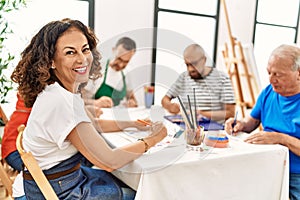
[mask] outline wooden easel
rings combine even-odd
[[[232,36],[231,28],[230,27],[227,9],[225,2],[225,0],[221,0],[224,10],[229,36],[230,42],[230,48],[225,42],[225,48],[222,52],[228,74],[234,87],[237,105],[241,107],[242,117],[245,117],[245,112],[247,108],[252,108],[255,103],[255,98],[251,82],[251,78],[255,78],[249,73],[248,66],[246,62],[243,50],[241,43],[236,38]],[[242,88],[241,75],[245,76],[247,85]],[[250,101],[245,101],[245,93],[248,89],[250,96]],[[243,74],[239,73],[239,67],[243,67]]]
[[[3,110],[0,104],[0,120],[1,118],[3,122],[5,125],[8,121],[8,117],[7,119],[6,115]]]

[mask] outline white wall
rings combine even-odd
[[[256,1],[252,0],[242,0],[244,1],[236,0],[227,0],[226,3],[227,10],[229,22],[229,28],[230,26],[232,36],[234,37],[243,44],[247,44],[252,43],[252,38],[254,25],[255,9]],[[225,14],[223,5],[221,5],[219,19],[219,30],[218,45],[217,66],[220,68],[224,68],[222,59],[221,50],[226,42],[229,46],[230,39],[229,41],[229,36],[227,23],[225,18]]]
[[[133,86],[139,99],[139,103],[143,105],[143,90],[139,85],[145,85],[150,82],[151,72],[151,60],[153,32],[154,0],[95,0],[95,31],[100,41],[100,48],[104,60],[111,56],[111,47],[115,44],[116,40],[122,36],[126,35],[133,38],[137,43],[138,48],[136,54],[131,61],[128,67],[129,75],[134,77],[132,81]],[[252,37],[254,24],[255,6],[256,0],[226,0],[227,7],[232,34],[243,44],[248,44],[252,42]],[[220,51],[225,42],[229,42],[228,31],[226,25],[225,16],[223,8],[221,6],[219,29],[217,67],[221,69],[225,69],[222,62]],[[257,61],[259,64],[258,69],[260,73],[260,78],[262,82],[267,77],[266,70],[266,61],[261,62]],[[26,26],[27,28],[29,24],[34,26],[37,19],[27,20]],[[44,13],[49,13],[48,7],[44,7],[38,10]],[[57,18],[56,14],[50,11],[52,18]],[[21,38],[22,31],[17,33]],[[10,108],[15,107],[12,104]],[[49,0],[45,0],[43,1],[50,2]]]
[[[154,0],[97,0],[95,3],[95,31],[100,40],[100,48],[105,58],[110,55],[112,47],[117,39],[122,35],[128,35],[137,41],[138,50],[132,61],[128,67],[129,72],[134,75],[133,84],[137,92],[136,94],[140,100],[139,103],[143,104],[143,94],[139,84],[146,84],[150,82],[151,70],[151,57],[152,33],[154,10]],[[253,28],[255,9],[255,0],[227,0],[226,2],[232,34],[240,41],[244,44],[251,43],[252,39]],[[220,50],[224,43],[229,41],[228,30],[226,24],[224,11],[222,6],[221,9],[219,27],[220,25],[218,42]],[[225,69],[219,54],[217,60],[217,64],[218,68]]]
[[[231,30],[233,36],[243,43],[249,43],[252,41],[252,37],[254,24],[255,11],[256,1],[254,0],[227,0],[226,3]],[[229,41],[228,31],[226,22],[225,17],[224,9],[222,5],[221,6],[220,18],[219,27],[219,42],[218,40],[219,45],[221,45]]]
[[[262,87],[264,87],[268,82],[266,70],[266,65],[258,65],[253,47],[252,40],[253,34],[255,13],[256,1],[254,0],[226,0],[226,4],[229,22],[229,27],[228,27],[226,19],[223,5],[221,5],[220,12],[219,31],[218,44],[217,67],[222,70],[226,72],[225,62],[224,64],[223,56],[221,52],[224,48],[225,42],[230,47],[229,28],[230,28],[232,36],[236,38],[236,41],[240,41],[244,49],[244,53],[248,67],[249,73],[253,74],[257,79],[251,82],[253,91],[255,97],[257,97]],[[250,91],[248,89],[248,83],[245,78],[241,77],[241,84],[243,95],[245,101],[251,101]],[[244,71],[243,65],[239,65],[239,73],[243,73]],[[236,57],[239,57],[238,53]],[[234,51],[237,53],[239,51]],[[230,48],[229,52],[231,52]]]
[[[18,11],[14,11],[5,16],[10,22],[9,26],[13,30],[14,34],[8,35],[5,45],[8,51],[15,55],[15,60],[11,63],[11,67],[5,71],[6,76],[9,78],[13,70],[19,61],[21,53],[24,49],[29,43],[34,34],[35,34],[47,23],[54,20],[58,20],[69,17],[67,18],[77,19],[88,25],[88,3],[84,1],[79,1],[63,0],[65,1],[57,0],[29,0],[25,2],[27,3],[26,7],[19,10]],[[17,100],[16,95],[16,91],[9,91],[7,98],[8,103],[3,105],[3,108],[8,118],[15,109],[15,103]],[[65,8],[72,5],[72,9],[67,9]],[[61,4],[58,8],[57,4]]]
[[[152,33],[154,10],[154,0],[97,0],[95,3],[95,31],[100,41],[100,48],[104,60],[111,55],[111,49],[115,44],[118,39],[122,36],[128,36],[135,40],[137,44],[137,51],[127,67],[128,74],[131,78],[134,90],[140,105],[144,105],[143,90],[139,85],[145,85],[150,83],[151,79],[151,63],[152,39],[153,35]]]

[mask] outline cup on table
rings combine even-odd
[[[202,126],[197,126],[197,127],[193,129],[187,126],[186,125],[185,134],[186,146],[188,150],[199,151],[201,150],[201,145],[203,141],[204,135],[204,127]]]
[[[154,96],[154,86],[144,86],[145,102],[145,106],[146,108],[150,108],[153,104]]]
[[[204,145],[204,149],[217,148],[225,148],[229,147],[229,139],[224,131],[224,130],[211,130],[206,132],[203,143]]]

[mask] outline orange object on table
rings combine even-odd
[[[219,134],[215,136],[209,136],[205,137],[204,141],[205,145],[218,148],[227,148],[228,146],[229,141],[228,137],[224,134]]]
[[[147,125],[151,126],[151,123],[144,120],[138,119],[137,121],[145,125]]]

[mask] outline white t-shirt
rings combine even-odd
[[[21,171],[16,177],[13,183],[12,188],[12,195],[14,198],[23,196],[25,195],[23,183],[23,172]]]
[[[31,152],[43,170],[48,169],[60,163],[60,162],[69,158],[78,152],[78,151],[66,138],[72,130],[81,122],[91,122],[85,111],[84,104],[80,94],[74,94],[66,90],[57,83],[47,86],[38,96],[32,108],[23,136],[23,145],[25,150]]]
[[[34,104],[25,130],[23,136],[23,145],[25,150],[32,152],[42,169],[48,169],[62,161],[74,155],[77,151],[73,145],[65,139],[72,129],[81,122],[91,122],[85,112],[83,102],[79,94],[73,94],[61,87],[58,83],[54,83],[54,84],[47,86],[43,92],[38,96]],[[16,176],[13,185],[13,197],[20,197],[24,195],[23,181],[22,172]]]

